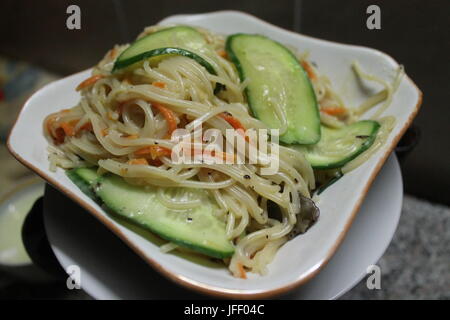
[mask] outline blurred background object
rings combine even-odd
[[[450,151],[448,139],[450,135],[449,81],[450,73],[450,43],[448,39],[450,4],[449,0],[403,0],[399,1],[359,0],[336,1],[328,0],[292,0],[280,1],[228,0],[226,4],[205,0],[175,0],[169,1],[125,0],[57,0],[28,1],[24,0],[2,0],[0,6],[0,135],[2,142],[0,146],[0,179],[3,193],[16,179],[31,174],[9,155],[4,144],[6,135],[23,103],[32,92],[49,81],[92,67],[115,43],[131,42],[145,26],[151,25],[170,15],[186,13],[199,13],[220,10],[238,10],[247,12],[280,27],[323,39],[376,48],[389,54],[406,67],[406,71],[424,93],[424,102],[411,130],[403,140],[398,150],[409,155],[402,160],[402,168],[405,192],[413,196],[446,205],[450,204],[448,193],[450,189]],[[405,205],[408,221],[414,221],[430,228],[423,232],[435,233],[433,229],[441,230],[439,236],[449,240],[449,212],[446,207],[432,204],[419,205],[416,198],[407,197],[409,205]],[[429,238],[414,238],[413,234],[419,232],[413,225],[408,224],[410,235],[395,238],[393,246],[416,252],[423,250],[421,257],[425,259],[441,252]],[[66,9],[71,3],[81,7],[81,30],[68,30],[66,26]],[[381,8],[381,30],[369,30],[366,26],[366,8],[374,3]],[[0,297],[7,297],[0,284]],[[423,216],[423,210],[430,213],[427,218]],[[47,296],[55,296],[51,288]],[[24,286],[24,292],[34,290]],[[19,286],[18,297],[23,293]],[[57,297],[67,297],[65,292]],[[433,219],[424,223],[422,219]]]

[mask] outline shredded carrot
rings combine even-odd
[[[163,163],[158,159],[152,159],[148,160],[149,165],[155,166],[158,167],[162,165]]]
[[[164,89],[166,88],[166,83],[161,81],[155,81],[151,84],[154,86],[159,88]]]
[[[152,145],[150,146],[144,147],[139,149],[134,152],[135,155],[139,156],[146,155],[150,155],[152,159],[155,159],[162,156],[170,156],[172,151],[170,151],[172,150],[167,148],[159,146]]]
[[[217,54],[223,58],[227,58],[227,52],[224,50],[219,50],[218,49]]]
[[[55,130],[55,134],[53,135],[54,141],[56,145],[63,143],[66,135],[64,131],[61,127],[59,127]]]
[[[234,129],[238,131],[238,133],[245,137],[245,139],[248,143],[249,140],[249,137],[245,135],[245,129],[244,127],[238,119],[234,117],[230,114],[228,112],[224,112],[224,113],[219,114],[219,116],[229,123]]]
[[[117,50],[118,49],[115,48],[111,49],[108,53],[108,57],[111,59],[115,58]]]
[[[344,114],[347,111],[346,108],[342,107],[332,107],[328,108],[321,108],[320,110],[325,113],[329,115],[335,116]]]
[[[139,158],[135,159],[132,159],[128,161],[128,164],[137,165],[148,165],[148,161],[144,158]]]
[[[239,277],[243,279],[247,279],[246,272],[242,264],[242,263],[239,262],[236,264],[239,272]]]
[[[54,128],[54,125],[58,118],[60,113],[67,113],[69,110],[66,109],[54,114],[48,118],[45,124],[48,131],[51,135],[55,143],[56,144],[60,144],[64,142],[65,136],[74,136],[78,133],[83,130],[88,131],[92,131],[92,126],[91,122],[87,122],[75,131],[75,128],[80,120],[76,120],[67,121],[59,123],[57,128]]]
[[[204,156],[208,157],[212,157],[224,160],[225,161],[229,159],[231,159],[231,161],[235,162],[236,158],[234,154],[227,153],[214,150],[204,150],[194,149],[194,155],[203,153]]]
[[[107,136],[109,133],[109,132],[108,128],[105,128],[101,130],[101,133],[103,137]]]
[[[246,130],[239,120],[228,113],[221,113],[219,116],[225,120],[236,130],[241,129],[244,131]]]
[[[96,82],[104,77],[103,75],[94,75],[90,77],[83,81],[76,87],[76,91],[81,91],[79,90],[83,89],[92,85]]]
[[[89,131],[93,131],[93,127],[91,122],[88,122],[86,123],[79,128],[80,132],[82,130]]]
[[[148,147],[144,147],[139,149],[134,152],[135,155],[138,156],[147,155],[151,153],[151,146],[146,146]]]
[[[310,64],[306,61],[305,60],[301,60],[301,62],[300,62],[302,66],[306,72],[308,76],[311,80],[316,80],[317,77],[313,69]]]
[[[139,138],[139,136],[135,134],[131,134],[133,135],[129,135],[124,138],[131,139],[135,139]]]
[[[75,135],[75,131],[73,125],[69,122],[63,122],[61,123],[61,127],[64,131],[65,135],[69,136],[73,136]]]
[[[57,114],[53,114],[47,118],[45,125],[47,130],[52,136],[52,137],[57,138],[54,136],[53,129],[53,124],[56,120]]]
[[[177,126],[175,115],[172,110],[169,109],[158,103],[153,103],[152,105],[159,110],[164,117],[168,124],[168,131],[167,136],[170,137],[173,131],[176,130]]]

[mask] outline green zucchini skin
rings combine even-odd
[[[97,202],[100,200],[96,195],[92,188],[93,183],[95,182],[98,177],[96,170],[96,168],[89,167],[83,167],[81,168],[77,168],[66,171],[66,174],[73,183],[84,193],[93,200]]]
[[[343,177],[345,175],[340,171],[338,171],[336,175],[336,176],[333,177],[324,184],[317,188],[317,192],[316,190],[317,195],[319,195],[322,193],[329,187],[335,183]]]
[[[304,152],[306,158],[314,169],[329,169],[340,168],[350,161],[354,159],[369,148],[374,142],[380,126],[378,122],[371,120],[362,120],[339,129],[335,129],[324,127],[322,129],[322,138],[320,142],[313,146],[290,146],[293,148]],[[328,150],[332,148],[336,149],[337,146],[342,146],[342,153],[338,153],[333,155],[328,155],[322,150]],[[348,139],[345,141],[350,141],[350,145],[342,145],[342,139]]]
[[[193,28],[186,26],[176,26],[174,27],[165,28],[147,35],[135,41],[125,50],[121,53],[117,59],[117,61],[127,60],[135,56],[137,56],[147,51],[165,47],[174,47],[188,50],[203,54],[208,53],[207,43],[203,35]]]
[[[249,105],[254,116],[272,128],[280,128],[280,123],[274,111],[272,98],[281,92],[285,92],[286,96],[282,102],[282,108],[286,115],[288,127],[287,131],[280,137],[280,141],[289,144],[316,144],[321,138],[320,116],[317,101],[313,87],[305,71],[293,53],[281,44],[264,36],[238,33],[228,37],[226,43],[226,51],[239,73],[241,81],[250,78],[245,91]]]
[[[226,238],[225,224],[217,219],[214,215],[214,211],[218,209],[217,205],[207,197],[202,198],[202,205],[193,209],[175,210],[167,208],[158,200],[156,188],[130,185],[121,177],[109,173],[98,177],[95,168],[79,168],[68,171],[67,174],[78,187],[89,196],[102,204],[107,207],[108,211],[121,217],[132,223],[152,232],[167,240],[171,241],[181,246],[212,257],[221,259],[230,257],[234,252],[234,245]],[[196,190],[201,195],[208,195],[202,190]]]
[[[204,67],[210,74],[217,75],[217,72],[214,66],[219,64],[215,59],[215,53],[208,43],[203,35],[192,27],[184,26],[176,26],[163,29],[150,34],[135,41],[125,50],[119,55],[114,64],[112,72],[117,72],[136,63],[149,58],[164,57],[164,55],[179,55],[191,58]],[[225,88],[224,84],[217,83],[214,92],[215,94]]]
[[[184,56],[190,58],[194,60],[201,65],[210,73],[214,75],[218,75],[214,69],[211,64],[198,55],[188,50],[184,49],[169,47],[164,48],[159,48],[147,51],[140,54],[127,59],[117,60],[114,65],[113,72],[117,70],[122,69],[140,61],[151,58],[161,57],[171,55],[175,55]]]

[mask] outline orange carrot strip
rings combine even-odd
[[[92,85],[96,82],[104,77],[103,75],[94,75],[90,77],[83,81],[76,87],[76,91],[81,91],[79,90],[83,89]]]
[[[144,158],[139,158],[135,159],[132,159],[128,161],[128,164],[137,165],[148,165],[148,161]]]
[[[340,115],[346,113],[346,108],[342,107],[331,107],[329,108],[321,108],[320,110],[325,113],[329,115],[336,116],[336,115]]]
[[[242,263],[238,262],[237,265],[237,266],[239,273],[239,277],[243,279],[247,279],[246,273],[244,268],[242,264]]]
[[[175,115],[172,110],[169,109],[158,103],[153,103],[152,105],[159,110],[164,117],[168,124],[168,131],[167,136],[170,137],[173,131],[176,130],[177,126]]]
[[[131,139],[135,139],[139,138],[139,136],[135,134],[131,134],[133,135],[129,135],[124,138]]]
[[[63,129],[65,134],[68,136],[73,136],[75,135],[75,131],[74,128],[71,123],[67,122],[62,122],[61,124],[61,128]]]
[[[194,151],[194,155],[203,153],[203,155],[204,155],[221,159],[225,161],[231,158],[234,163],[236,158],[235,156],[236,155],[224,152],[212,150],[201,150],[195,149]]]
[[[117,50],[118,49],[115,48],[111,49],[108,53],[108,57],[111,59],[115,58]]]
[[[55,131],[55,133],[56,134],[52,135],[54,139],[55,144],[58,144],[56,145],[63,143],[66,135],[64,131],[61,127],[58,127]]]
[[[313,69],[310,64],[307,61],[303,60],[300,62],[302,66],[306,72],[308,76],[311,80],[315,80],[317,77]]]
[[[151,84],[154,86],[159,88],[164,89],[166,88],[166,83],[161,81],[155,81]]]
[[[150,155],[152,159],[155,159],[161,156],[170,156],[172,151],[169,149],[164,147],[152,145],[150,146],[144,147],[139,149],[134,152],[135,155],[139,156],[146,155]]]
[[[163,163],[158,159],[151,159],[147,162],[149,162],[149,166],[150,165],[158,167],[162,165]]]
[[[105,128],[101,130],[101,132],[102,136],[106,136],[110,133],[109,132],[108,128]]]
[[[245,128],[244,127],[238,119],[227,113],[223,113],[219,114],[219,116],[229,123],[234,129],[238,130],[239,129],[243,129],[241,130],[245,131]]]
[[[245,135],[245,129],[244,127],[239,120],[228,113],[226,112],[219,114],[220,118],[221,117],[229,123],[234,129],[238,131],[238,133],[244,136],[246,141],[248,142],[249,141],[249,137]]]
[[[223,58],[227,58],[227,52],[224,50],[219,50],[218,49],[217,54]]]
[[[91,122],[86,122],[84,125],[79,128],[79,131],[83,130],[88,131],[93,131],[93,127]]]
[[[138,156],[147,155],[151,153],[151,149],[149,145],[148,147],[144,147],[139,149],[134,152],[135,155]]]

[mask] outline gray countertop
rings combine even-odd
[[[448,247],[450,240],[450,208],[442,205],[435,204],[406,195],[404,199],[400,222],[392,242],[383,256],[378,263],[381,269],[381,290],[369,290],[366,286],[366,278],[357,285],[340,299],[450,299],[450,251]],[[64,284],[40,285],[30,285],[12,282],[8,277],[0,273],[0,299],[41,299],[45,298],[66,299],[91,299],[88,295],[81,290],[68,291]]]
[[[404,199],[401,217],[398,228],[390,245],[385,253],[378,263],[381,269],[381,290],[369,290],[366,286],[366,279],[364,279],[354,288],[342,297],[342,299],[450,299],[450,208],[442,205],[435,204],[406,195]]]

